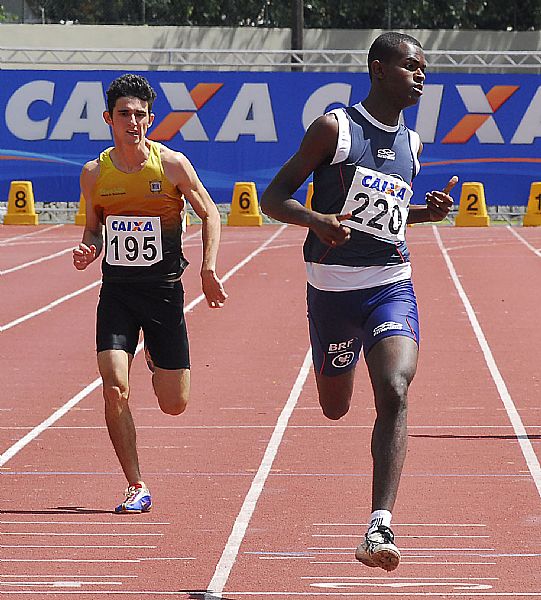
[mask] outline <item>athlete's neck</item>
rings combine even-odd
[[[371,90],[367,97],[362,102],[363,107],[369,112],[374,119],[385,125],[392,126],[396,126],[399,122],[401,110],[394,106],[387,100],[387,101],[381,98]]]
[[[116,144],[110,153],[111,160],[115,168],[125,173],[132,173],[140,171],[145,165],[148,159],[150,152],[150,142],[144,138],[138,143],[133,145],[123,144]]]

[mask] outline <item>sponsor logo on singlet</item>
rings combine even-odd
[[[393,150],[389,149],[378,149],[377,153],[377,157],[380,158],[390,160],[395,160],[395,153]]]
[[[127,194],[125,188],[117,187],[115,188],[102,188],[99,190],[99,194],[101,197],[105,197],[121,195]]]
[[[153,193],[157,193],[161,192],[161,181],[151,181],[149,182],[150,190]]]

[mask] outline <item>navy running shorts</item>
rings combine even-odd
[[[318,290],[309,284],[307,286],[307,300],[309,327],[315,373],[331,376],[343,373],[353,368],[359,359],[361,348],[366,356],[374,345],[382,339],[390,336],[401,335],[413,338],[419,345],[419,328],[417,304],[411,280],[406,280],[373,288],[336,292]]]
[[[97,310],[96,331],[96,342],[97,352],[113,349],[121,349],[134,356],[139,339],[140,331],[143,330],[145,343],[155,366],[166,370],[190,369],[189,348],[186,324],[184,316],[184,294],[182,283],[178,281],[173,283],[138,284],[114,282],[102,282]]]

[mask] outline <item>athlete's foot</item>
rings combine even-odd
[[[125,493],[126,498],[122,503],[115,508],[115,513],[141,513],[150,511],[152,504],[150,492],[144,483],[136,483],[135,485],[129,486]]]
[[[387,571],[392,571],[398,567],[400,560],[400,552],[394,542],[394,535],[391,529],[385,526],[380,525],[377,529],[366,533],[364,541],[357,548],[355,554],[356,559],[365,565],[371,567],[379,567]]]

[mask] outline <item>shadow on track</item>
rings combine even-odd
[[[115,514],[113,510],[104,510],[87,508],[74,506],[75,507],[57,507],[48,509],[26,510],[0,510],[0,514],[22,514],[37,515],[42,514],[46,515],[57,514]]]

